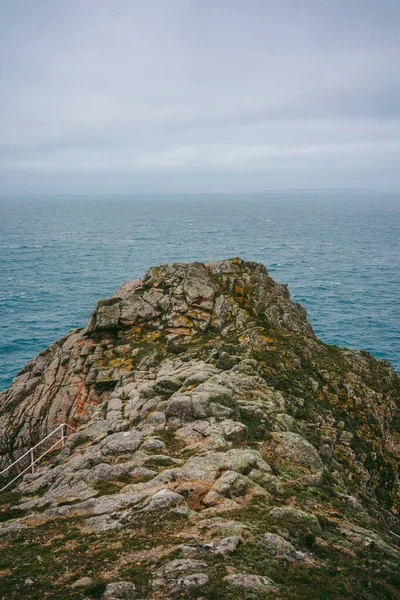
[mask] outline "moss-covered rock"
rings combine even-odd
[[[236,258],[218,262],[164,265],[150,269],[143,279],[126,283],[111,299],[99,301],[85,329],[71,332],[28,363],[0,398],[0,463],[3,468],[63,421],[78,430],[10,491],[0,493],[0,598],[14,599],[105,598],[204,598],[216,599],[281,598],[286,600],[339,599],[385,600],[399,597],[400,531],[400,487],[398,471],[400,456],[400,379],[388,363],[361,351],[349,351],[321,343],[314,335],[303,308],[291,302],[287,288],[273,281],[263,266]]]

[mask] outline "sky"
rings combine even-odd
[[[272,189],[311,188],[372,188],[383,191],[400,191],[400,0],[113,0],[0,0],[0,194],[53,193],[257,192]]]

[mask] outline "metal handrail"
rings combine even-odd
[[[46,455],[60,444],[64,447],[66,436],[64,433],[64,429],[71,429],[76,432],[78,430],[66,423],[62,423],[44,438],[18,458],[18,459],[9,465],[0,472],[0,476],[8,471],[26,457],[30,454],[31,460],[29,465],[15,477],[0,489],[0,493],[7,488],[27,471],[30,469],[34,472],[34,465]],[[38,458],[34,459],[34,450],[40,446],[60,429],[61,429],[61,435],[60,439],[43,453]]]

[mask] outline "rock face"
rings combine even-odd
[[[235,258],[218,262],[164,265],[150,269],[143,279],[125,283],[112,298],[99,301],[84,330],[74,330],[30,361],[0,398],[0,465],[4,468],[63,421],[77,430],[35,470],[1,495],[0,549],[4,554],[0,576],[0,598],[257,598],[296,599],[327,598],[399,598],[400,534],[400,484],[398,470],[400,454],[400,378],[387,362],[377,361],[370,354],[325,345],[316,338],[301,306],[290,301],[288,289],[270,279],[264,266]]]

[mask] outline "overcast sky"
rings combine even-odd
[[[0,193],[259,191],[272,188],[370,187],[380,190],[400,190],[400,0],[45,0],[0,0]]]

